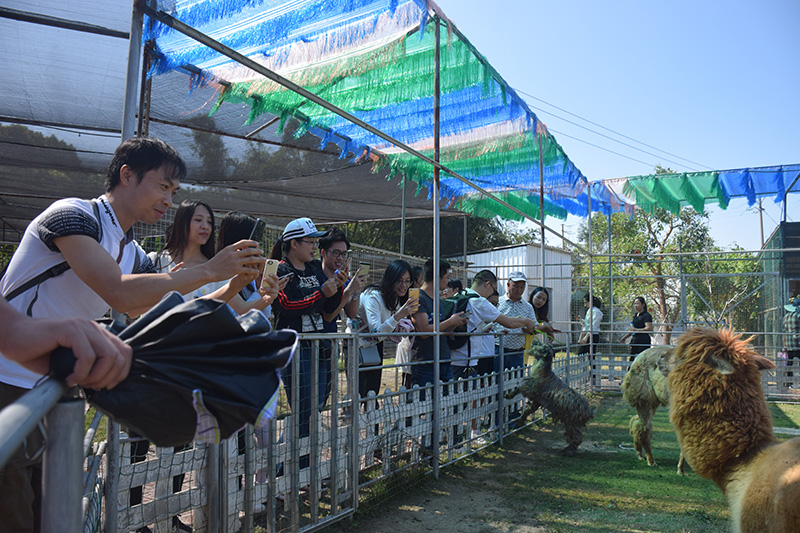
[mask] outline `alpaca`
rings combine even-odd
[[[565,426],[565,436],[568,446],[561,451],[562,455],[573,456],[581,443],[586,422],[594,417],[594,409],[590,405],[586,398],[567,386],[551,370],[554,353],[551,347],[543,344],[535,344],[527,352],[535,358],[529,376],[521,386],[507,393],[505,397],[510,399],[521,393],[529,402],[516,425],[521,426],[527,418],[541,406],[551,412],[554,418],[563,422]]]
[[[652,466],[656,465],[651,449],[652,431],[652,422],[655,412],[659,406],[667,406],[669,402],[669,394],[667,376],[663,373],[664,363],[659,366],[659,362],[669,358],[674,350],[671,346],[657,346],[645,350],[638,355],[623,379],[622,386],[623,396],[628,403],[637,410],[638,415],[632,417],[629,425],[630,433],[634,440],[634,447],[639,458],[647,460],[648,465]],[[685,471],[685,462],[682,452],[678,464],[678,474],[683,475]]]
[[[713,480],[726,496],[730,507],[734,532],[775,532],[786,533],[800,531],[800,437],[779,443],[772,429],[772,418],[765,400],[759,370],[774,368],[774,363],[752,351],[749,340],[726,329],[695,328],[682,335],[668,364],[671,420],[676,429],[681,447],[690,465],[702,477]]]

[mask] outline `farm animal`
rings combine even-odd
[[[730,506],[733,530],[737,532],[800,532],[800,437],[780,443],[774,434],[772,419],[762,390],[760,370],[774,368],[774,363],[754,352],[747,340],[727,329],[695,328],[683,334],[668,362],[671,420],[676,429],[681,447],[690,465],[700,476],[713,480],[724,493]]]
[[[667,377],[659,367],[659,362],[669,358],[674,349],[670,346],[656,346],[645,350],[637,355],[633,363],[623,379],[622,385],[623,397],[639,413],[631,418],[629,426],[635,449],[639,458],[647,460],[648,465],[652,466],[656,464],[651,452],[652,430],[652,423],[655,413],[659,406],[667,406],[669,402],[669,393]],[[685,460],[682,452],[678,464],[678,474],[685,474]],[[664,362],[660,367],[664,368]]]
[[[529,401],[517,424],[519,426],[523,424],[529,415],[536,411],[540,406],[552,413],[554,419],[562,421],[565,426],[565,436],[568,446],[561,451],[562,455],[573,456],[582,441],[583,434],[587,421],[594,417],[594,408],[590,406],[586,398],[564,384],[553,372],[551,368],[554,354],[550,346],[541,344],[535,344],[526,352],[533,356],[534,360],[529,377],[518,387],[508,392],[505,397],[510,399],[521,393]]]

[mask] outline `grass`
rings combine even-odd
[[[619,396],[601,396],[595,419],[590,423],[578,454],[570,459],[557,453],[564,445],[561,426],[547,422],[528,428],[505,440],[504,447],[495,446],[442,470],[438,480],[431,479],[414,490],[415,494],[396,498],[365,513],[359,512],[353,522],[339,525],[339,531],[384,531],[386,517],[396,516],[396,523],[410,519],[422,522],[419,530],[425,530],[424,511],[409,512],[409,508],[439,513],[446,504],[434,503],[437,495],[444,493],[447,499],[479,494],[482,502],[496,502],[485,506],[467,503],[475,509],[469,518],[478,522],[471,531],[627,532],[724,532],[729,530],[729,513],[724,496],[711,481],[702,479],[688,468],[686,477],[675,474],[680,451],[675,434],[669,422],[667,409],[659,409],[654,420],[653,454],[658,464],[652,468],[636,458],[627,424],[634,412]],[[800,405],[772,403],[770,407],[777,427],[797,428],[800,423]]]

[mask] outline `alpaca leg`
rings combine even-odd
[[[540,406],[539,402],[532,400],[529,397],[527,403],[526,401],[526,406],[519,418],[515,420],[516,427],[522,427],[526,422],[528,417],[534,413]]]
[[[573,421],[565,422],[565,436],[568,446],[562,450],[562,454],[566,456],[574,456],[578,447],[582,442],[582,437],[584,428],[583,424],[577,424]]]
[[[642,437],[643,429],[638,414],[631,417],[629,424],[629,432],[633,438],[634,448],[640,461],[645,459],[642,443]]]
[[[647,459],[648,465],[655,467],[656,463],[652,455],[651,447],[652,437],[652,422],[655,410],[647,406],[638,406],[637,410],[643,429],[641,435],[641,445]]]
[[[677,468],[677,473],[682,476],[685,475],[685,458],[683,453],[681,449],[681,452]]]

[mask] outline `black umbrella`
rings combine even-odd
[[[278,370],[289,364],[297,343],[297,333],[292,330],[270,331],[270,324],[262,313],[255,310],[239,317],[225,302],[200,298],[186,303],[178,293],[170,293],[158,304],[128,327],[115,323],[109,328],[133,348],[133,359],[129,376],[112,390],[86,390],[89,402],[118,423],[159,446],[179,446],[193,441],[214,442],[229,437],[249,422],[260,430],[274,414],[280,385]],[[61,377],[71,374],[74,358],[69,351],[66,357],[54,355],[51,359],[51,371]]]

